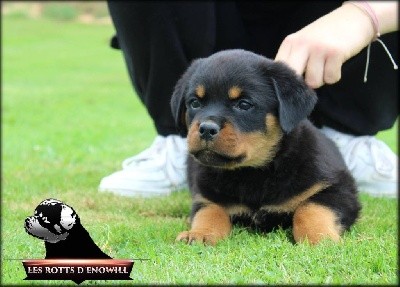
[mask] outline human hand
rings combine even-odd
[[[325,84],[332,84],[338,82],[341,77],[341,68],[343,63],[358,53],[371,42],[375,35],[374,28],[368,15],[354,5],[343,5],[330,13],[320,18],[298,31],[287,36],[282,43],[274,60],[285,62],[300,75],[304,75],[306,83],[312,88],[318,88]]]

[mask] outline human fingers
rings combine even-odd
[[[308,57],[308,48],[307,46],[292,35],[288,35],[282,43],[275,58],[278,61],[282,61],[292,68],[299,75],[303,75],[307,63]]]
[[[307,64],[305,72],[305,81],[307,85],[314,89],[321,87],[324,83],[324,75],[325,59],[325,55],[321,52],[323,51],[316,51],[312,53],[311,52],[307,63]]]
[[[286,38],[281,44],[275,57],[275,60],[278,61],[286,62],[286,60],[287,60],[291,50],[291,47],[290,42],[289,44],[286,40]]]
[[[341,79],[341,68],[344,61],[340,55],[338,54],[334,54],[328,56],[325,63],[324,74],[323,78],[325,83],[329,84],[333,84],[337,82]]]

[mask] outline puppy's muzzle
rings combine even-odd
[[[209,120],[206,121],[201,123],[200,122],[199,129],[200,139],[207,141],[211,141],[215,139],[218,135],[221,129],[219,125],[213,121]]]

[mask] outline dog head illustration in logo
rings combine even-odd
[[[39,204],[36,209],[33,216],[28,217],[25,221],[25,229],[28,234],[45,241],[46,253],[46,259],[55,258],[100,259],[111,259],[111,257],[101,251],[99,247],[94,242],[85,228],[81,224],[79,216],[72,207],[56,199],[46,199]]]

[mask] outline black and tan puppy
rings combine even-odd
[[[197,241],[213,244],[229,235],[234,222],[242,222],[263,231],[269,231],[278,226],[293,227],[293,235],[296,242],[308,241],[313,244],[326,237],[338,241],[342,232],[350,227],[357,219],[360,209],[355,184],[336,146],[306,119],[316,104],[317,98],[314,92],[306,86],[303,80],[285,65],[244,50],[229,50],[217,53],[207,58],[195,60],[176,85],[171,102],[172,110],[182,134],[187,136],[189,153],[188,164],[188,179],[193,201],[191,219],[191,229],[178,235],[177,240],[190,242]]]

